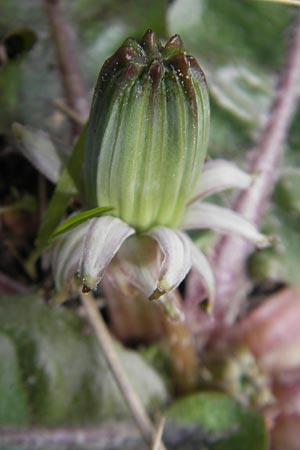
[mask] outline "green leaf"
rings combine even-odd
[[[67,232],[75,228],[79,225],[94,217],[98,217],[109,211],[113,210],[112,209],[111,207],[98,207],[75,215],[71,217],[61,224],[56,230],[50,237],[50,241],[52,241],[62,234]]]
[[[83,193],[82,176],[81,172],[83,161],[83,156],[86,132],[86,127],[84,127],[79,137],[74,146],[73,151],[60,177],[56,188],[48,206],[38,233],[37,241],[38,245],[37,254],[48,244],[51,235],[60,222],[67,208],[71,196],[77,193]]]
[[[29,413],[26,395],[24,387],[21,382],[21,374],[15,346],[13,341],[9,337],[4,334],[0,334],[0,359],[1,363],[0,378],[0,425],[27,425],[29,418]]]
[[[64,426],[77,424],[91,426],[105,419],[120,418],[129,418],[130,414],[107,365],[95,336],[84,331],[85,324],[74,314],[62,307],[52,307],[45,304],[37,295],[0,296],[0,336],[5,335],[0,342],[0,410],[1,414],[0,426],[9,423],[13,425],[24,424],[26,421],[37,426]],[[150,367],[138,353],[124,349],[121,345],[115,344],[117,353],[145,408],[153,409],[167,400],[167,392],[163,382],[155,370]],[[27,416],[25,400],[27,400],[29,417]],[[12,406],[16,411],[11,411]],[[5,361],[5,367],[1,366]]]
[[[268,66],[274,70],[281,62],[284,46],[284,39],[276,39],[283,32],[289,18],[289,9],[283,5],[267,4],[263,2],[253,2],[253,0],[246,0],[242,2],[218,0],[177,0],[172,2],[168,10],[168,20],[170,32],[180,34],[189,51],[200,54],[212,64],[219,66],[225,64],[241,61],[254,63],[264,67]],[[264,33],[258,36],[257,29],[263,29]]]
[[[195,425],[203,430],[207,437],[205,443],[208,448],[214,450],[267,450],[268,446],[268,439],[264,421],[261,415],[242,406],[225,393],[211,391],[195,394],[178,400],[165,412],[167,420],[184,425]]]

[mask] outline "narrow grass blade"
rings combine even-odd
[[[50,237],[50,241],[52,241],[58,237],[59,236],[75,228],[79,225],[87,221],[92,218],[101,216],[107,212],[112,210],[112,208],[110,207],[98,207],[75,215],[71,217],[61,224],[56,230]]]

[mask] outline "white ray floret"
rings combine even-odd
[[[135,233],[134,229],[121,220],[117,218],[109,216],[103,216],[103,217],[91,219],[89,225],[84,241],[79,267],[79,275],[85,287],[89,289],[95,289],[101,280],[106,268],[120,248],[122,244],[127,238]]]
[[[161,252],[156,241],[148,236],[134,235],[125,241],[115,259],[117,270],[122,272],[122,273],[129,283],[148,298],[156,288],[159,277],[159,273],[162,257]]]
[[[234,234],[244,238],[254,243],[259,248],[263,248],[270,245],[270,241],[268,237],[259,232],[255,225],[250,222],[239,214],[229,209],[205,202],[197,202],[190,205],[187,209],[185,217],[182,226],[183,229],[211,229],[224,234]]]
[[[253,180],[253,176],[245,172],[233,163],[223,160],[208,161],[203,167],[203,170],[196,186],[195,193],[190,203],[192,203],[216,193],[229,189],[237,188],[238,189],[245,189],[249,187]]]
[[[80,225],[73,230],[59,237],[56,242],[52,251],[51,260],[51,264],[54,277],[55,286],[58,291],[63,288],[64,284],[68,285],[71,279],[74,275],[77,272],[84,239],[88,228],[88,222]]]
[[[185,277],[191,268],[191,261],[190,242],[186,235],[180,231],[162,227],[157,227],[146,233],[156,240],[163,254],[163,258],[160,269],[159,279],[156,288],[150,297],[150,299],[155,299],[177,287]]]

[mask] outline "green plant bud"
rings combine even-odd
[[[108,205],[113,208],[112,213],[141,232],[157,225],[176,227],[180,222],[186,205],[193,195],[206,152],[209,128],[209,101],[204,74],[195,59],[185,52],[180,37],[176,35],[170,38],[164,48],[156,38],[153,31],[148,30],[140,42],[133,39],[127,39],[111,58],[106,61],[100,72],[94,95],[88,127],[84,169],[87,199],[91,207]]]

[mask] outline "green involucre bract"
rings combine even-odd
[[[144,231],[156,225],[175,227],[181,220],[186,204],[193,194],[206,152],[209,129],[209,100],[204,75],[195,59],[186,53],[178,36],[172,37],[164,48],[149,29],[140,42],[133,39],[127,39],[111,58],[107,60],[101,70],[96,87],[88,126],[84,170],[86,193],[90,207],[109,205],[113,208],[112,213],[139,231]]]

